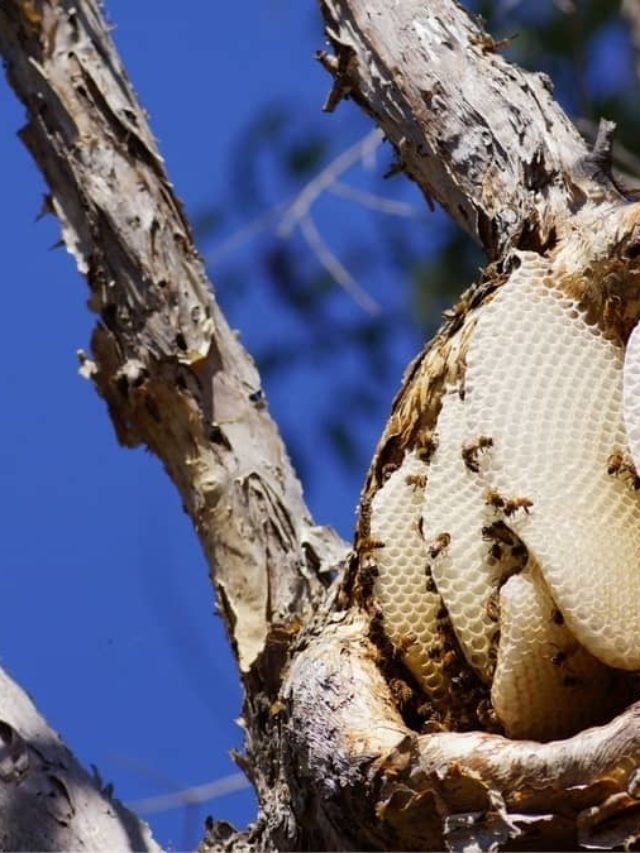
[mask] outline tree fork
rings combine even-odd
[[[640,740],[637,706],[605,726],[554,744],[517,742],[484,733],[418,735],[403,721],[381,669],[381,649],[370,640],[371,618],[321,570],[337,565],[346,548],[330,530],[314,527],[276,429],[265,408],[255,367],[227,326],[212,297],[185,218],[165,174],[161,160],[94,0],[9,0],[0,9],[0,44],[10,83],[27,108],[30,120],[22,135],[51,188],[50,206],[61,221],[63,237],[91,288],[91,307],[100,318],[83,368],[107,402],[120,440],[127,445],[145,443],[159,456],[179,490],[202,543],[243,680],[248,754],[242,761],[257,788],[261,809],[255,826],[238,835],[219,825],[211,826],[203,848],[308,849],[508,847],[624,843],[637,834],[637,762]],[[623,200],[551,96],[548,80],[505,63],[486,34],[454,2],[410,0],[392,9],[386,0],[321,0],[328,36],[338,55],[340,84],[329,106],[347,93],[381,125],[408,174],[482,245],[497,269],[505,267],[510,248],[544,250],[577,222],[574,217]],[[405,381],[438,372],[436,345],[416,360]],[[465,320],[463,311],[447,321],[438,339],[443,348]]]

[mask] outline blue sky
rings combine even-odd
[[[103,403],[77,372],[76,350],[87,349],[93,320],[86,307],[87,290],[66,250],[50,248],[60,239],[57,223],[51,217],[35,222],[45,187],[17,135],[24,113],[4,82],[0,87],[0,178],[3,187],[2,226],[5,325],[0,341],[0,385],[5,400],[0,427],[0,507],[6,608],[0,624],[0,662],[31,694],[39,708],[85,764],[95,764],[121,800],[130,801],[216,780],[236,772],[228,750],[242,747],[241,731],[235,723],[242,701],[234,668],[214,606],[203,557],[180,503],[158,462],[143,450],[119,449]],[[322,42],[314,5],[272,0],[239,4],[193,1],[186,16],[173,3],[106,0],[114,36],[135,87],[148,113],[170,176],[190,215],[199,212],[229,191],[229,168],[239,136],[261,106],[275,98],[317,113],[318,121],[334,121],[339,149],[355,142],[368,127],[351,107],[329,120],[319,114],[329,80],[312,56]],[[312,457],[308,495],[317,518],[349,535],[363,472],[345,473],[335,460],[314,455],[314,437],[303,429],[301,441]],[[159,842],[181,848],[196,843],[207,812],[242,826],[254,815],[253,795],[246,791],[227,795],[205,805],[148,816]],[[268,388],[272,410],[296,427],[295,407],[313,417],[314,405],[327,391],[321,380],[324,364],[293,371],[288,386]],[[232,319],[249,345],[260,340],[270,299],[256,289]],[[403,365],[415,349],[415,342],[399,342],[389,396],[398,384]],[[382,424],[383,414],[364,431],[362,441],[368,455]],[[339,233],[352,209],[341,217],[328,213]],[[269,322],[287,332],[286,321],[273,311]],[[250,269],[251,245],[242,248]],[[337,298],[337,314],[344,310],[341,292]]]

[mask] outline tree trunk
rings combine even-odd
[[[320,0],[334,54],[318,56],[335,77],[327,108],[350,96],[372,116],[394,146],[403,169],[486,249],[491,264],[482,280],[449,315],[435,340],[410,368],[369,472],[353,554],[329,529],[314,526],[260,388],[258,373],[216,306],[181,209],[165,173],[159,153],[93,0],[7,0],[0,9],[0,44],[10,83],[27,108],[29,122],[21,134],[51,188],[50,206],[61,222],[64,239],[89,285],[97,323],[84,369],[106,401],[120,441],[128,447],[143,443],[160,457],[183,499],[204,549],[245,689],[246,756],[241,760],[258,793],[260,809],[255,825],[241,835],[224,825],[211,826],[202,848],[305,849],[537,849],[621,845],[638,835],[636,770],[640,744],[639,706],[633,706],[605,725],[548,743],[503,737],[468,702],[449,694],[438,732],[432,706],[423,712],[409,654],[391,633],[392,620],[379,599],[370,525],[378,523],[378,496],[411,456],[428,451],[426,435],[437,431],[447,384],[464,381],[467,342],[523,263],[544,263],[547,276],[571,274],[571,297],[610,338],[625,343],[639,312],[633,297],[587,285],[596,252],[593,224],[606,216],[617,224],[608,242],[598,243],[598,262],[632,263],[635,219],[608,172],[611,131],[605,124],[592,152],[551,97],[551,83],[542,75],[525,73],[501,59],[491,38],[451,0],[390,4],[385,0]],[[635,268],[607,269],[606,282],[633,279]],[[27,747],[34,747],[22,718],[11,723]],[[580,235],[581,254],[561,254]],[[425,486],[414,478],[411,493]]]

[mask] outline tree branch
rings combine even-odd
[[[148,826],[123,807],[95,774],[92,779],[81,767],[57,735],[39,714],[25,692],[0,669],[0,810],[2,814],[1,847],[5,850],[71,850],[75,849],[153,851],[160,850],[151,837]]]
[[[319,54],[320,61],[336,77],[329,107],[333,108],[341,96],[351,97],[372,117],[396,149],[399,164],[429,199],[436,199],[462,228],[484,247],[491,261],[501,256],[507,247],[534,248],[547,242],[554,224],[591,202],[621,199],[606,172],[599,167],[576,129],[552,97],[552,83],[545,74],[527,72],[503,60],[494,41],[466,11],[451,0],[409,0],[391,5],[383,0],[320,0],[328,38],[337,55]]]
[[[31,116],[21,135],[51,187],[50,207],[61,221],[64,240],[91,288],[90,308],[100,317],[93,336],[93,363],[85,357],[83,366],[108,404],[120,441],[129,446],[144,443],[158,455],[178,488],[205,550],[241,668],[245,673],[263,650],[270,623],[286,622],[306,612],[325,588],[318,567],[335,562],[342,550],[336,536],[313,526],[300,488],[266,404],[257,371],[215,304],[183,210],[168,180],[144,114],[136,100],[94,1],[28,4],[14,0],[0,8],[0,45],[11,84]]]

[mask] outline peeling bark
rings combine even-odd
[[[333,582],[326,569],[341,568],[346,546],[329,530],[314,526],[265,401],[256,369],[217,309],[178,200],[94,0],[8,0],[0,8],[0,48],[11,84],[26,106],[29,119],[22,135],[51,188],[49,207],[60,218],[65,242],[91,287],[90,307],[98,316],[90,357],[82,356],[82,367],[106,402],[123,445],[145,444],[159,456],[179,491],[205,551],[245,689],[246,756],[238,759],[256,786],[261,807],[256,824],[240,835],[224,824],[210,825],[201,849],[526,849],[624,844],[639,835],[637,765],[640,743],[637,705],[607,725],[555,743],[518,742],[484,732],[418,734],[403,696],[405,674],[366,607],[368,582],[353,557]],[[551,97],[550,81],[504,62],[491,38],[452,0],[388,4],[388,0],[320,0],[335,56],[319,56],[336,78],[326,108],[349,95],[373,117],[396,148],[401,167],[485,248],[493,264],[483,281],[449,315],[437,339],[411,366],[388,425],[369,474],[357,540],[359,549],[365,535],[367,498],[379,483],[385,463],[403,450],[435,404],[426,392],[441,383],[450,342],[507,274],[511,249],[546,250],[604,205],[623,201],[608,172],[612,128],[605,126],[592,152]],[[24,740],[22,717],[14,726]]]
[[[399,165],[419,186],[429,202],[436,200],[485,250],[490,260],[501,258],[509,247],[534,248],[546,245],[557,222],[567,219],[587,202],[619,201],[620,195],[610,180],[598,149],[589,151],[577,130],[552,97],[553,84],[545,74],[526,72],[499,56],[500,47],[469,13],[451,0],[409,0],[391,5],[381,0],[319,0],[334,57],[322,52],[317,57],[335,77],[331,109],[341,97],[349,96],[373,118],[396,149]]]

